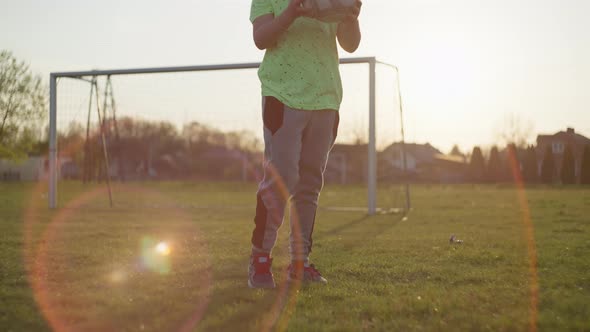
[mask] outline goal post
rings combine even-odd
[[[112,76],[180,73],[225,71],[234,70],[257,69],[261,63],[237,63],[231,64],[147,68],[58,72],[50,73],[50,79],[49,160],[49,170],[48,179],[49,185],[48,204],[51,209],[58,208],[58,174],[60,165],[58,159],[58,119],[59,115],[58,104],[59,93],[58,88],[60,79],[69,79],[82,80],[96,85],[96,77],[106,77],[110,80]],[[377,205],[378,165],[377,122],[377,66],[382,65],[394,70],[396,91],[389,92],[393,97],[398,99],[397,103],[398,108],[391,110],[399,115],[399,123],[401,130],[402,157],[404,161],[404,173],[405,171],[405,155],[403,131],[403,110],[401,100],[401,94],[399,86],[399,72],[396,66],[378,60],[374,57],[362,57],[358,58],[347,58],[339,60],[341,64],[368,64],[368,123],[367,148],[368,152],[366,169],[367,189],[367,202],[366,211],[370,216],[380,212]],[[405,203],[402,209],[409,210],[409,192],[407,183],[405,183]],[[107,102],[105,92],[105,108]]]

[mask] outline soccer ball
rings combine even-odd
[[[312,9],[312,16],[317,19],[326,22],[338,22],[343,20],[347,15],[352,13],[353,9],[355,8],[356,0],[303,0],[303,7]]]

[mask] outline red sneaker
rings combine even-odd
[[[288,281],[292,281],[299,280],[299,281],[316,283],[327,284],[327,281],[315,267],[313,264],[307,265],[307,266],[301,261],[293,261],[287,269],[288,275]]]
[[[248,286],[251,288],[274,288],[276,287],[272,272],[272,258],[267,254],[257,254],[250,257],[250,262],[248,271],[249,273]]]

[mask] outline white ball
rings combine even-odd
[[[319,20],[326,22],[338,22],[344,19],[348,14],[352,13],[356,3],[356,0],[304,0],[303,5],[306,8],[311,8],[313,17]]]

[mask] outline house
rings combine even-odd
[[[464,156],[448,155],[443,154],[429,143],[423,144],[406,143],[404,146],[400,143],[394,143],[378,153],[377,178],[378,182],[388,182],[399,183],[407,181],[442,182],[446,183],[453,182],[461,182],[466,180],[466,164]],[[336,144],[331,151],[324,176],[327,183],[337,183],[341,184],[352,183],[363,183],[367,182],[368,158],[368,144]],[[402,145],[406,154],[405,166],[402,156]]]
[[[79,166],[72,160],[68,160],[61,163],[60,172],[61,178],[65,180],[76,180],[80,179],[81,174]]]
[[[362,183],[367,181],[367,174],[368,166],[367,162],[368,158],[368,144],[335,144],[331,150],[324,175],[325,181],[328,183],[337,183],[341,184],[354,183]]]
[[[0,160],[0,181],[38,181],[47,178],[48,168],[48,164],[46,158],[40,157],[30,157],[21,161],[4,160],[4,159]]]
[[[230,149],[222,146],[212,146],[209,147],[198,155],[198,166],[194,169],[197,171],[195,175],[211,180],[214,179],[221,180],[238,180],[246,182],[250,178],[252,178],[249,173],[250,172],[249,155],[242,151]]]
[[[415,181],[436,182],[461,182],[465,180],[466,170],[466,165],[464,157],[452,155],[445,155],[428,143],[424,144],[407,143],[403,145],[400,143],[394,143],[381,152],[379,158],[379,178],[384,180],[388,179],[395,180],[403,177],[409,180]],[[402,146],[405,151],[406,156],[405,165],[402,156]]]
[[[40,181],[48,179],[49,175],[49,162],[47,157],[41,156],[31,156],[26,159],[19,161],[0,159],[0,181]],[[73,178],[74,174],[78,174],[78,169],[69,157],[60,157],[58,161],[58,179],[67,178]]]
[[[590,139],[582,135],[575,132],[574,128],[567,128],[566,131],[561,131],[551,135],[538,135],[537,140],[536,152],[539,163],[541,163],[543,159],[545,151],[549,146],[553,153],[556,164],[556,169],[560,171],[566,146],[571,146],[573,152],[575,163],[575,173],[576,177],[579,177],[581,173],[581,166],[583,155],[584,147],[590,144]]]
[[[443,154],[440,151],[428,143],[424,144],[406,143],[403,146],[406,153],[406,168],[408,172],[413,173],[417,172],[421,164],[428,163],[432,163],[437,155]],[[402,143],[394,143],[382,151],[380,160],[381,158],[389,162],[391,166],[399,169],[403,169],[402,147]]]

